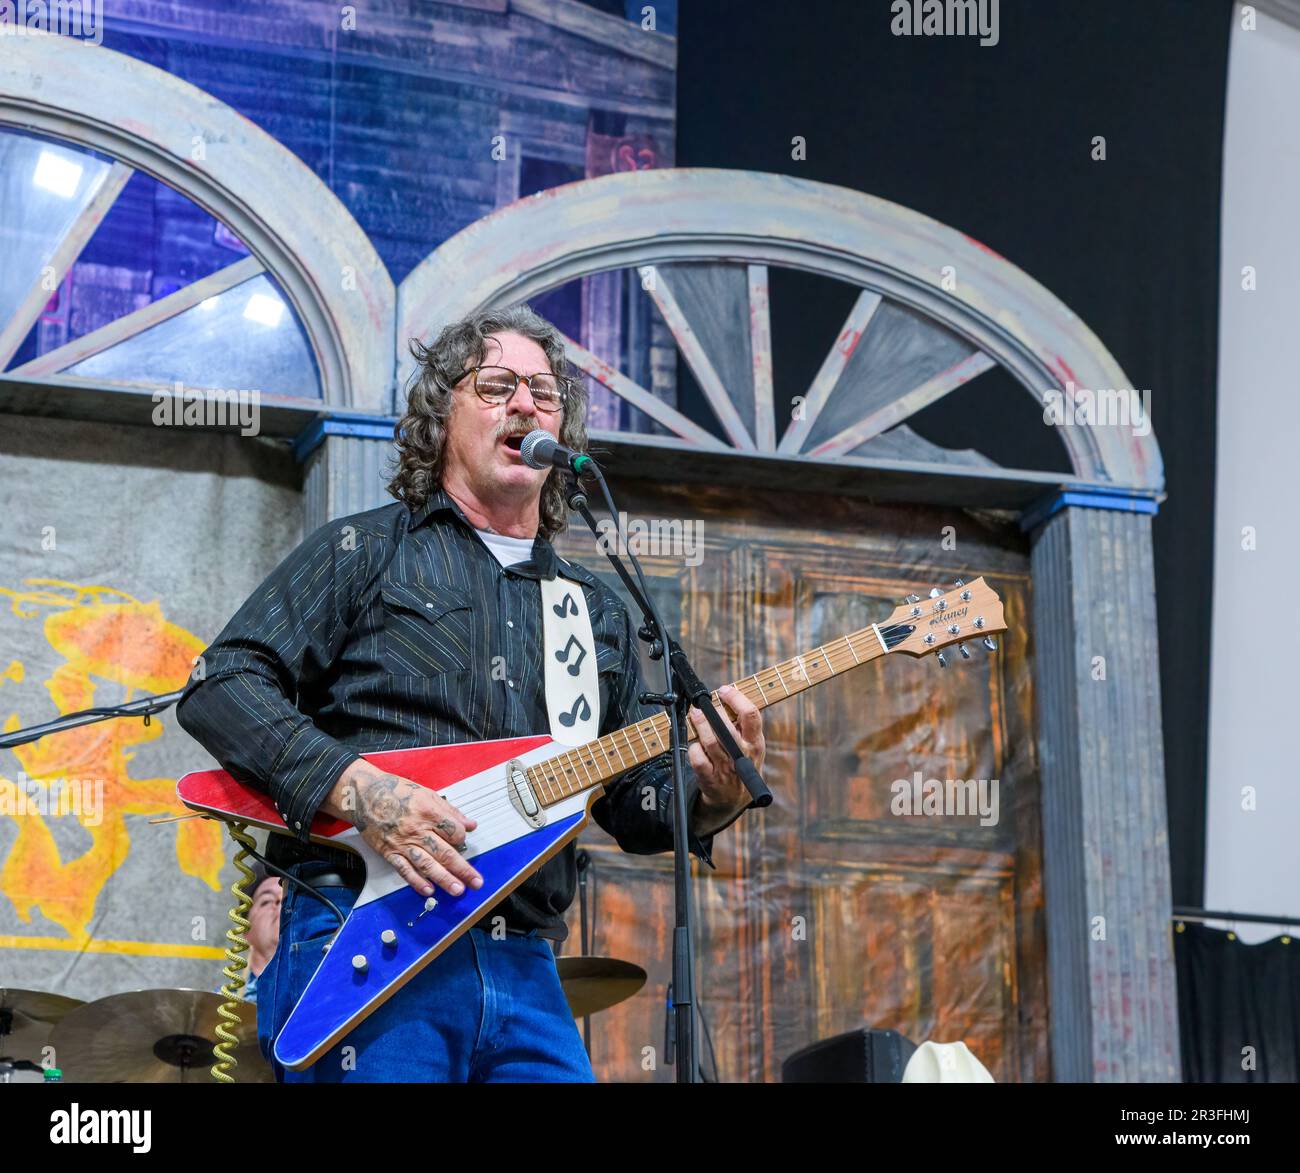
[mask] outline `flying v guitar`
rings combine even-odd
[[[275,1056],[284,1067],[305,1069],[401,987],[581,831],[602,788],[634,766],[664,753],[670,746],[667,717],[661,713],[578,747],[565,747],[541,735],[361,755],[379,767],[437,791],[477,822],[464,850],[484,879],[483,887],[453,897],[440,891],[427,899],[415,891],[345,822],[319,815],[310,829],[314,840],[359,852],[366,866],[366,884],[276,1040]],[[736,686],[760,709],[891,652],[921,657],[957,645],[962,658],[970,657],[965,642],[980,639],[993,651],[992,635],[1006,630],[1000,598],[979,578],[921,598],[910,596],[889,618],[737,681]],[[179,799],[193,811],[288,834],[269,797],[218,770],[189,773],[178,782]]]

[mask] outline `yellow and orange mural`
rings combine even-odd
[[[0,947],[139,953],[179,957],[218,956],[221,950],[190,944],[149,941],[115,942],[96,940],[93,930],[97,899],[134,847],[125,817],[185,815],[175,797],[175,778],[135,778],[129,770],[139,748],[156,741],[165,731],[160,719],[115,718],[60,732],[11,750],[20,766],[16,777],[7,776],[0,763],[0,818],[16,823],[17,835],[0,865],[0,895],[8,899],[21,923],[32,924],[35,910],[62,929],[66,937],[0,935]],[[25,579],[20,589],[0,588],[13,616],[42,624],[44,639],[62,661],[43,683],[58,715],[175,690],[184,684],[205,642],[167,619],[158,600],[144,602],[121,590],[50,579]],[[175,823],[176,866],[216,892],[224,860],[222,828],[211,821],[191,818]],[[90,847],[74,858],[62,858],[49,820],[76,817],[90,839]],[[0,698],[25,682],[28,674],[22,660],[0,664]],[[34,714],[29,707],[24,720],[10,711],[2,724],[6,733],[51,717]],[[105,684],[121,686],[126,695],[96,701]],[[158,877],[164,886],[173,877]],[[67,802],[70,793],[82,801]]]

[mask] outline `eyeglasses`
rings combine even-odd
[[[520,382],[526,382],[534,402],[541,412],[556,412],[564,406],[568,386],[567,382],[551,372],[541,372],[525,377],[508,368],[497,366],[480,366],[468,369],[456,378],[456,383],[467,374],[474,374],[474,389],[481,400],[490,404],[498,405],[509,401],[515,393]]]

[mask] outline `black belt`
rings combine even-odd
[[[340,887],[360,889],[364,882],[364,877],[359,873],[348,876],[343,875],[337,872],[327,872],[317,875],[299,877],[304,884],[314,888]]]

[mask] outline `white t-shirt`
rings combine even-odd
[[[507,567],[517,563],[529,561],[532,556],[533,538],[517,538],[493,533],[477,529],[478,534],[503,567]]]

